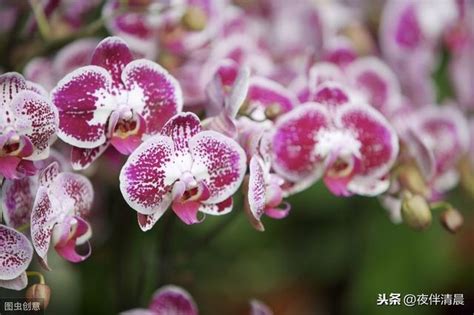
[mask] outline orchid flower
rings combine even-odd
[[[67,260],[75,263],[83,261],[91,254],[90,247],[88,240],[91,236],[91,228],[88,222],[84,219],[88,214],[92,205],[93,195],[93,190],[90,181],[84,176],[67,172],[60,172],[59,167],[57,163],[53,163],[43,170],[38,179],[39,187],[35,198],[31,215],[31,221],[30,226],[32,242],[35,250],[45,268],[49,269],[47,262],[47,254],[51,244],[53,245],[57,253]],[[86,244],[88,248],[88,252],[84,255],[79,254],[76,250],[76,246]]]
[[[161,134],[150,138],[134,151],[125,164],[120,174],[120,187],[122,194],[127,202],[138,214],[139,226],[145,231],[151,229],[156,222],[164,213],[170,205],[177,216],[186,224],[193,224],[202,221],[197,218],[197,212],[213,215],[221,215],[230,212],[232,208],[232,197],[242,182],[246,168],[246,158],[243,149],[233,140],[214,131],[203,131],[198,117],[191,113],[182,113],[173,117],[163,128]]]
[[[430,75],[435,71],[436,62],[436,47],[443,33],[454,21],[457,15],[456,0],[444,0],[431,3],[425,1],[405,0],[389,0],[385,5],[382,16],[380,31],[380,44],[384,55],[400,78],[404,92],[416,105],[421,106],[435,102],[435,87]]]
[[[274,134],[272,139],[273,151],[272,164],[277,174],[289,181],[297,184],[296,192],[309,186],[322,176],[327,186],[333,194],[345,196],[355,194],[373,196],[384,192],[388,187],[389,182],[387,176],[398,154],[398,138],[396,132],[384,117],[378,112],[368,105],[356,103],[350,103],[331,108],[319,103],[310,102],[299,106],[288,113],[281,116],[276,122]]]
[[[274,219],[280,219],[284,218],[288,215],[291,208],[287,202],[283,203],[283,197],[288,194],[284,190],[285,180],[281,177],[272,171],[271,158],[271,144],[269,139],[273,125],[271,121],[257,122],[243,117],[238,120],[239,138],[239,142],[246,152],[249,162],[249,175],[245,177],[242,191],[244,196],[244,208],[253,227],[260,231],[264,231],[264,227],[261,221],[261,216],[265,215]],[[279,208],[283,204],[283,208]]]
[[[157,290],[154,294],[148,308],[144,309],[134,309],[120,313],[122,315],[198,315],[198,309],[195,302],[190,294],[182,288],[172,285],[166,285]]]
[[[460,159],[468,152],[470,139],[468,123],[461,112],[453,106],[446,105],[441,107],[430,106],[417,111],[412,119],[413,133],[420,139],[420,143],[424,145],[427,151],[431,151],[434,159],[434,169],[431,177],[427,179],[428,184],[432,187],[434,195],[445,192],[453,188],[459,182],[459,174],[457,168]]]
[[[49,154],[49,149],[51,145],[56,139],[55,135],[58,125],[58,114],[56,109],[47,98],[46,93],[41,87],[31,82],[27,81],[18,73],[7,73],[0,76],[1,105],[0,122],[0,174],[7,178],[18,178],[26,175],[30,175],[36,172],[33,161],[47,158]]]
[[[398,122],[398,128],[404,151],[400,158],[399,174],[393,177],[389,190],[380,198],[383,205],[388,211],[391,219],[394,223],[402,223],[401,210],[402,203],[404,196],[404,191],[419,195],[429,202],[433,202],[441,200],[444,194],[455,186],[459,182],[460,176],[458,169],[458,165],[464,155],[468,152],[469,144],[468,124],[460,111],[453,106],[439,106],[431,105],[415,111],[401,113],[402,122]]]
[[[261,218],[263,214],[274,219],[280,219],[284,218],[288,215],[291,208],[289,204],[285,203],[283,208],[278,208],[282,204],[284,191],[281,186],[284,184],[284,180],[279,176],[270,172],[271,165],[269,161],[266,161],[257,155],[254,155],[250,161],[248,183],[248,191],[244,192],[246,201],[245,204],[245,209],[253,226],[260,231],[264,231],[264,227],[261,222]]]
[[[102,15],[105,19],[108,30],[114,35],[122,37],[129,42],[133,50],[138,52],[147,57],[152,58],[156,55],[157,47],[175,54],[184,54],[201,47],[209,41],[216,33],[220,26],[219,14],[223,7],[222,1],[214,0],[154,0],[146,2],[134,0],[130,1],[126,5],[133,10],[123,11],[123,2],[116,0],[108,0],[103,9]]]
[[[332,63],[322,62],[314,64],[310,69],[308,82],[310,95],[308,100],[319,101],[315,95],[317,92],[321,92],[321,85],[333,82],[342,86],[351,94],[352,98],[361,98],[367,103],[381,112],[387,117],[390,117],[394,111],[398,109],[401,103],[401,89],[397,78],[390,68],[381,60],[375,57],[364,57],[353,60],[343,68]],[[326,93],[330,91],[326,90]]]
[[[182,106],[182,96],[180,88],[176,80],[165,70],[159,65],[144,59],[132,60],[132,55],[126,43],[116,37],[108,37],[98,44],[92,57],[92,65],[77,69],[62,79],[51,93],[53,101],[59,111],[59,125],[58,136],[64,141],[74,146],[72,153],[72,161],[74,169],[82,169],[87,167],[111,145],[123,154],[130,154],[142,141],[142,136],[157,134],[168,119],[181,110]]]
[[[33,256],[33,248],[30,242],[26,236],[12,228],[0,224],[0,287],[16,290],[23,290],[27,285],[27,278],[25,270],[28,268]]]

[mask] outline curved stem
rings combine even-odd
[[[35,271],[27,271],[26,273],[28,277],[38,277],[40,285],[41,284],[45,284],[45,280],[43,274],[39,272]]]

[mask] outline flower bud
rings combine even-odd
[[[450,208],[446,210],[440,215],[440,220],[445,229],[454,234],[455,233],[461,228],[464,222],[464,219],[462,215],[457,209],[453,208]]]
[[[48,285],[39,283],[38,284],[34,284],[27,289],[26,294],[26,298],[29,300],[35,300],[39,299],[43,304],[41,309],[46,309],[49,304],[50,299],[51,291]]]
[[[183,16],[181,21],[183,26],[188,30],[193,31],[201,31],[206,27],[207,21],[207,17],[205,12],[200,8],[196,6],[190,6],[186,11]]]
[[[281,108],[279,104],[272,104],[265,109],[265,116],[269,119],[274,119],[279,116],[282,112]]]
[[[414,229],[419,231],[424,230],[430,226],[432,221],[432,215],[431,210],[425,198],[419,195],[410,195],[405,196],[403,200],[402,207],[402,217],[404,222],[410,227]]]
[[[425,181],[418,168],[412,165],[404,165],[400,171],[398,179],[400,183],[403,187],[411,192],[411,193],[416,194],[423,196],[427,196],[428,190]]]

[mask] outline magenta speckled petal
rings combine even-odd
[[[59,127],[58,136],[64,141],[74,146],[82,148],[94,148],[106,142],[106,127],[107,121],[111,113],[115,108],[115,104],[109,93],[111,81],[112,81],[110,74],[103,68],[95,66],[88,66],[77,69],[62,79],[51,93],[51,97],[59,112]]]
[[[202,203],[216,203],[221,202],[230,197],[239,187],[243,179],[246,169],[246,155],[242,148],[233,140],[214,131],[203,131],[189,140],[190,151],[194,161],[191,172],[193,173],[197,181],[203,181],[209,190],[211,196]]]
[[[318,179],[322,174],[323,170],[323,157],[317,155],[315,148],[318,144],[318,134],[329,127],[330,122],[326,108],[320,104],[314,103],[306,103],[296,108],[292,111],[280,117],[275,124],[275,129],[272,142],[273,148],[273,166],[276,172],[287,180],[294,182],[310,178],[314,181]]]
[[[12,280],[20,276],[28,267],[32,259],[33,253],[33,249],[30,242],[26,236],[9,227],[0,224],[0,280]]]
[[[130,63],[133,59],[133,57],[126,43],[118,37],[107,37],[98,44],[93,53],[91,64],[101,67],[107,70],[111,76],[113,82],[112,84],[114,88],[119,89],[123,88],[121,77],[122,72],[126,65]]]
[[[151,138],[146,141],[133,152],[123,167],[120,174],[120,187],[122,194],[129,205],[138,212],[144,214],[149,215],[167,208],[171,203],[171,192],[172,186],[178,178],[166,172],[171,171],[174,167],[172,159],[174,155],[173,143],[171,138],[158,135]]]
[[[122,73],[122,79],[127,89],[132,90],[138,89],[142,91],[141,95],[134,99],[129,99],[130,105],[137,103],[144,103],[140,113],[145,120],[147,125],[147,134],[154,134],[158,133],[168,120],[177,113],[181,111],[183,106],[183,101],[182,92],[178,82],[163,68],[154,62],[143,59],[130,62],[124,69]]]

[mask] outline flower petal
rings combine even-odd
[[[258,156],[254,155],[250,160],[249,169],[248,196],[249,209],[254,218],[259,221],[265,210],[266,201],[265,196],[265,177],[263,165],[262,166],[263,162]]]
[[[25,224],[29,223],[37,188],[37,184],[33,177],[23,177],[25,178],[14,180],[5,180],[2,186],[1,195],[1,206],[3,209],[3,218],[6,225],[13,228],[17,228]]]
[[[288,90],[277,82],[261,77],[253,77],[250,82],[247,97],[249,111],[256,110],[261,110],[263,115],[266,109],[270,109],[277,114],[285,113],[291,110],[298,102],[295,95],[294,95]]]
[[[50,245],[53,227],[54,227],[61,213],[61,209],[54,207],[50,198],[46,187],[40,187],[38,190],[32,211],[30,224],[32,243],[36,252],[41,259],[44,266],[48,268],[47,261],[47,253]]]
[[[112,80],[112,86],[117,89],[123,89],[123,84],[121,78],[122,72],[126,65],[130,63],[133,59],[133,57],[127,44],[119,37],[107,37],[100,42],[95,49],[92,58],[91,64],[101,67],[107,70],[111,76]]]
[[[348,66],[347,73],[355,87],[366,95],[369,103],[371,105],[383,113],[388,114],[393,108],[393,106],[399,104],[401,92],[398,81],[395,75],[388,66],[379,59],[374,57],[359,58]]]
[[[10,227],[4,225],[0,225],[0,280],[12,280],[20,276],[28,267],[32,259],[33,253],[33,249],[30,242],[26,236]]]
[[[288,216],[291,209],[291,205],[289,203],[285,202],[283,203],[284,207],[285,208],[268,208],[265,210],[265,214],[269,217],[275,219],[282,219],[287,217]]]
[[[222,215],[227,214],[232,211],[233,205],[233,199],[234,198],[230,197],[229,198],[219,203],[213,204],[201,204],[199,211],[200,212],[211,215]]]
[[[311,93],[314,93],[317,87],[324,82],[331,81],[344,82],[344,76],[341,70],[335,65],[331,63],[325,62],[319,62],[314,65],[310,68],[309,73],[308,85]]]
[[[198,182],[203,181],[209,190],[211,196],[206,200],[202,202],[206,204],[217,203],[224,201],[236,192],[242,181],[246,170],[246,155],[242,148],[233,140],[225,136],[214,131],[203,131],[189,140],[190,151],[194,161],[191,172]]]
[[[64,75],[75,70],[77,68],[91,64],[92,56],[94,52],[100,41],[96,38],[84,38],[75,41],[65,46],[60,50],[58,52],[54,58],[53,66],[55,73],[60,75]]]
[[[17,169],[18,169],[20,162],[22,161],[21,158],[14,156],[3,156],[5,157],[0,157],[0,174],[4,176],[5,178],[10,179],[17,179],[22,177],[20,173]]]
[[[72,166],[74,170],[82,170],[87,168],[104,153],[111,143],[107,142],[106,143],[91,149],[77,148],[79,147],[72,147],[71,154],[71,160]]]
[[[138,223],[142,231],[147,231],[151,229],[159,219],[160,219],[167,209],[168,208],[163,208],[149,215],[141,214],[142,213],[137,213],[137,217]]]
[[[375,178],[371,178],[355,176],[348,185],[348,189],[354,194],[371,197],[380,195],[388,190],[390,185],[390,180],[388,176],[382,179]]]
[[[446,106],[440,107],[430,106],[417,113],[414,122],[416,122],[416,131],[429,148],[433,151],[436,163],[436,173],[439,175],[454,169],[462,154],[467,152],[469,145],[469,129],[468,124],[462,113],[457,109],[451,106]]]
[[[102,68],[95,66],[87,66],[78,69],[64,77],[51,92],[51,96],[54,104],[58,109],[59,113],[59,126],[58,135],[64,141],[74,146],[82,148],[94,148],[106,142],[106,125],[111,112],[115,109],[115,105],[110,96],[108,91],[112,80],[109,73]]]
[[[348,103],[350,99],[348,91],[340,84],[336,82],[332,81],[327,81],[329,82],[324,82],[318,86],[315,90],[314,95],[312,95],[311,99],[316,102],[328,106],[329,108],[341,106]]]
[[[78,239],[85,235],[90,235],[90,225],[84,220],[77,216],[69,217],[54,227],[53,234],[53,242],[55,245],[55,249],[60,256],[71,262],[77,263],[83,261],[89,257],[91,253],[90,244],[86,241],[88,248],[87,254],[81,255],[76,250],[76,245],[78,245]]]
[[[7,109],[8,104],[12,101],[15,96],[22,91],[27,89],[26,82],[24,78],[18,73],[14,72],[11,72],[0,75],[0,88],[1,98],[0,96],[1,104],[1,109]]]
[[[143,214],[150,215],[156,212],[160,212],[167,208],[171,203],[171,191],[173,183],[179,178],[173,177],[166,171],[171,171],[172,165],[171,165],[174,152],[172,138],[157,135],[144,142],[132,153],[123,167],[120,174],[120,189],[124,198],[129,205],[136,211]]]
[[[186,201],[182,202],[178,201],[174,201],[172,204],[172,208],[176,215],[186,224],[191,225],[189,224],[194,224],[202,222],[202,219],[198,219],[197,215],[201,204],[199,201]]]
[[[188,315],[197,315],[198,311],[197,307],[193,299],[190,294],[181,288],[173,285],[168,285],[161,288],[154,293],[152,300],[148,308],[153,311],[158,315],[169,315],[173,314]]]
[[[183,98],[181,89],[176,79],[169,74],[166,70],[156,63],[143,59],[130,62],[124,69],[122,73],[122,81],[129,90],[142,89],[143,99],[129,99],[130,103],[136,102],[145,104],[139,113],[146,121],[148,134],[154,134],[158,133],[168,120],[174,115],[182,110],[183,104]]]
[[[56,82],[55,73],[53,72],[52,63],[50,59],[45,57],[34,57],[27,63],[23,71],[25,78],[34,82],[40,84],[49,91],[49,90],[53,88]]]
[[[193,113],[189,112],[183,112],[174,116],[166,123],[160,133],[173,139],[175,151],[182,154],[188,151],[189,149],[188,141],[202,130],[200,121],[198,117]]]
[[[28,279],[25,271],[17,277],[11,280],[0,280],[0,287],[8,289],[13,290],[19,291],[25,289],[28,283]]]
[[[56,108],[44,97],[32,91],[25,91],[20,93],[15,97],[10,106],[15,113],[16,119],[16,125],[18,132],[28,137],[35,149],[32,155],[27,158],[29,159],[37,159],[43,152],[47,150],[54,141],[58,125],[58,113]]]
[[[358,174],[362,176],[380,177],[386,175],[394,163],[399,151],[399,146],[397,134],[393,128],[385,118],[381,114],[371,107],[367,105],[361,105],[351,104],[340,108],[335,124],[340,128],[351,132],[360,143],[360,157],[358,157],[360,162]]]
[[[89,213],[92,205],[94,193],[92,185],[88,178],[82,175],[67,172],[63,172],[58,175],[50,186],[52,193],[64,204],[69,204],[69,199],[71,203],[70,206],[72,208],[66,210],[73,212],[74,215],[85,216]]]
[[[232,118],[235,118],[240,108],[244,102],[248,93],[249,85],[250,69],[246,67],[242,67],[239,71],[235,80],[228,95],[225,99],[225,109],[226,115]]]
[[[315,103],[307,103],[297,107],[290,112],[280,117],[275,124],[275,130],[272,142],[273,150],[273,154],[272,158],[275,171],[284,178],[290,181],[295,182],[304,181],[309,185],[319,178],[322,174],[323,170],[322,158],[316,154],[315,149],[318,143],[318,134],[327,129],[330,123],[327,111],[323,106]]]

